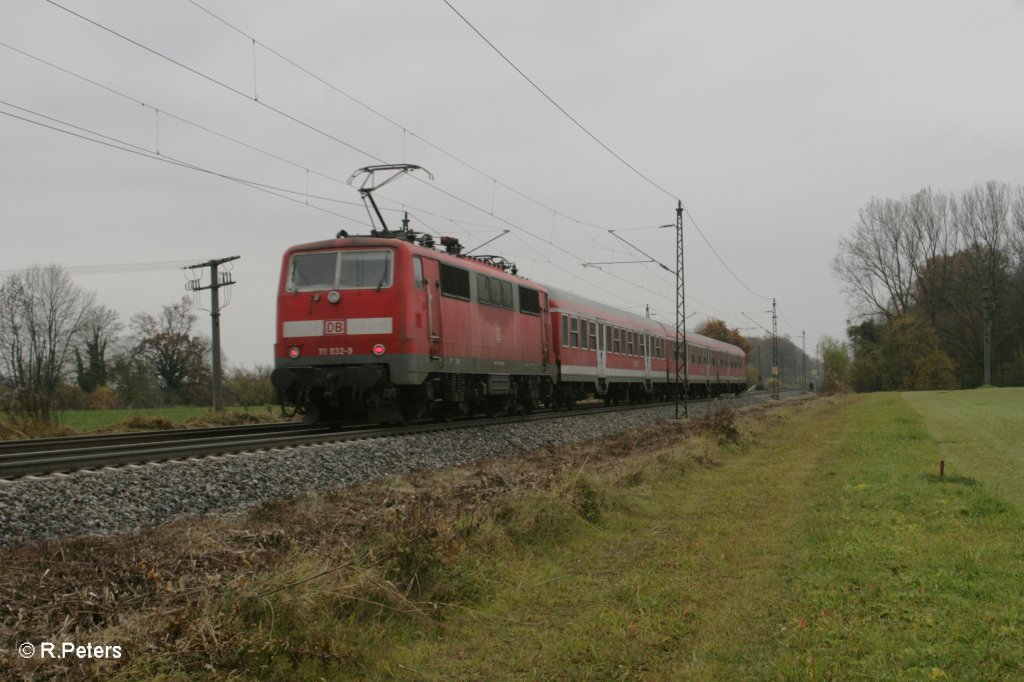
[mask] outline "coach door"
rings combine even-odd
[[[607,347],[606,340],[606,323],[598,321],[597,324],[597,389],[599,393],[604,393],[607,389],[606,362]]]
[[[546,292],[539,292],[540,310],[540,315],[542,331],[542,361],[545,371],[552,363],[552,340],[551,317],[549,311],[548,297]]]
[[[439,265],[438,261],[427,258],[414,257],[414,269],[416,262],[422,262],[422,271],[424,286],[426,293],[428,351],[431,364],[438,367],[443,367],[443,328],[441,308],[440,279]]]
[[[644,332],[643,335],[645,344],[644,347],[644,377],[647,387],[650,388],[652,379],[651,368],[652,347],[651,349],[652,339],[649,333]]]

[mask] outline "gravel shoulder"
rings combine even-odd
[[[510,457],[542,448],[578,443],[609,436],[675,416],[674,404],[601,415],[569,414],[555,419],[476,428],[462,428],[446,432],[291,448],[23,479],[0,483],[0,547],[12,547],[39,540],[118,533],[157,525],[190,515],[239,511],[264,502],[366,483],[415,471],[447,469],[479,460]],[[764,396],[752,396],[723,402],[739,406],[762,400]],[[708,403],[690,405],[694,417],[708,407]]]

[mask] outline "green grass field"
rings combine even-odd
[[[614,502],[598,526],[580,528],[570,539],[503,558],[492,596],[479,606],[480,614],[455,613],[440,631],[409,636],[392,654],[397,664],[437,679],[487,677],[598,679],[1024,679],[1024,527],[1018,502],[1024,498],[1021,439],[1024,391],[997,390],[989,392],[865,396],[805,408],[749,446],[728,448],[719,455],[722,466],[692,470],[634,489],[608,491]],[[938,460],[945,457],[950,465],[947,479],[938,479]]]
[[[990,389],[960,392],[864,395],[821,398],[745,416],[738,443],[709,435],[688,437],[667,448],[626,447],[620,452],[572,451],[572,463],[543,487],[484,502],[475,497],[456,520],[443,523],[417,506],[388,521],[387,532],[364,545],[319,544],[290,550],[285,561],[255,576],[240,573],[235,589],[219,590],[189,617],[202,624],[200,649],[137,657],[120,675],[122,679],[315,679],[822,680],[987,680],[1024,679],[1024,455],[1021,444],[1024,389]],[[255,601],[223,597],[252,589],[281,586]],[[330,508],[298,510],[328,527]],[[294,518],[286,509],[274,507],[274,519]],[[939,460],[947,461],[946,477],[938,477]]]
[[[56,422],[77,432],[84,433],[108,429],[133,419],[143,422],[154,420],[164,420],[173,424],[182,425],[191,420],[201,420],[212,416],[212,410],[204,407],[186,407],[181,406],[157,408],[128,410],[69,410],[56,413]],[[279,417],[280,410],[274,406],[257,406],[242,408],[228,408],[227,412],[247,412],[254,415],[264,416],[268,414]]]

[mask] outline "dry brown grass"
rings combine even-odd
[[[376,618],[386,611],[429,620],[436,617],[438,606],[473,594],[474,585],[462,584],[450,569],[468,541],[494,514],[515,514],[521,500],[542,495],[591,524],[597,521],[607,502],[590,482],[590,476],[608,477],[639,486],[660,467],[714,466],[715,426],[698,420],[663,422],[590,443],[543,449],[518,458],[485,461],[444,472],[417,472],[399,479],[339,489],[323,494],[262,504],[244,513],[186,519],[159,527],[117,536],[74,538],[5,550],[0,555],[0,642],[85,641],[122,643],[127,656],[118,662],[71,662],[70,679],[105,678],[134,659],[217,661],[228,667],[245,650],[296,658],[331,654],[331,646],[316,648],[280,640],[262,630],[269,607],[300,614],[314,605],[290,602],[309,598],[309,594],[328,594],[334,614]],[[761,422],[775,419],[769,406],[748,409],[739,426],[730,413],[729,423],[741,439]],[[32,676],[32,665],[16,660],[13,652],[0,659],[0,677]],[[664,449],[687,438],[687,457],[664,457]],[[53,670],[53,662],[35,661],[37,671]],[[313,592],[294,588],[315,581],[321,589]]]

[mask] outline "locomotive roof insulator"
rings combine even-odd
[[[445,252],[452,255],[460,255],[463,248],[458,239],[454,237],[446,236],[441,236],[440,241],[441,245],[445,247]]]

